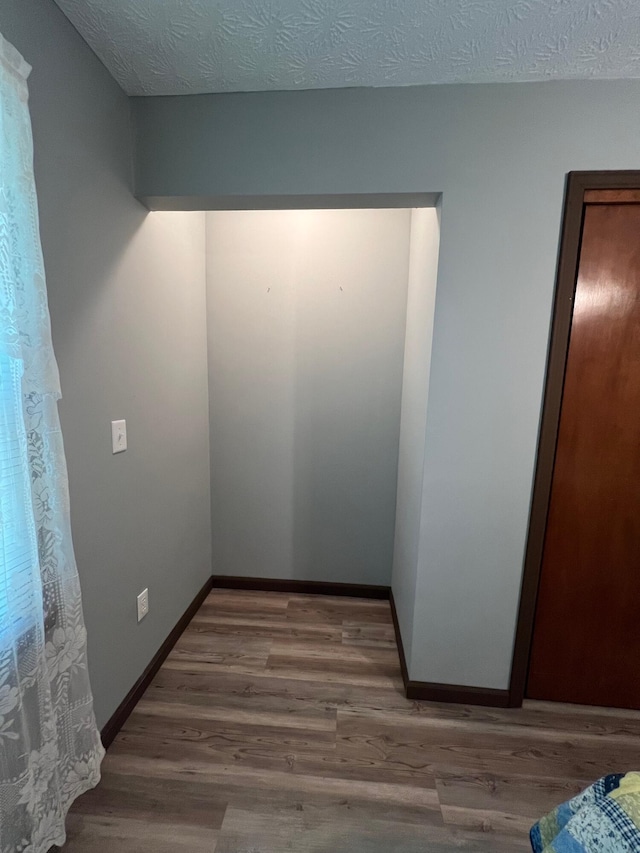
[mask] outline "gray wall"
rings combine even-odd
[[[526,535],[555,271],[565,175],[568,170],[640,168],[640,82],[609,81],[323,91],[141,99],[134,101],[138,138],[137,193],[149,196],[184,196],[443,191],[442,232],[426,437],[421,559],[417,583],[411,678],[423,680],[502,688],[508,684]]]
[[[203,214],[150,214],[131,196],[130,102],[51,0],[1,0],[0,29],[33,66],[30,85],[38,196],[54,341],[61,372],[63,399],[60,407],[70,478],[73,529],[89,639],[89,660],[98,721],[101,726],[118,705],[210,573],[210,534]],[[127,418],[130,450],[120,456],[111,456],[110,420]],[[150,590],[150,614],[139,626],[135,620],[135,595],[146,585]]]
[[[397,487],[397,498],[392,579],[392,590],[408,668],[411,670],[413,629],[418,571],[420,563],[420,531],[422,511],[426,423],[435,307],[439,243],[440,236],[439,211],[434,208],[413,209],[411,218],[407,310],[404,359]]]
[[[207,256],[211,441],[213,564],[215,574],[386,584],[391,580],[409,251],[410,210],[325,210],[221,212],[207,214]]]

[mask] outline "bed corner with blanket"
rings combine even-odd
[[[640,853],[640,772],[631,772],[626,774],[612,774],[600,779],[580,794],[557,808],[535,825],[531,831],[531,842],[534,853]]]

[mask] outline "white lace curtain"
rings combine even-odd
[[[98,782],[103,750],[95,722],[86,659],[86,639],[79,584],[71,537],[66,466],[57,408],[60,393],[57,367],[52,347],[33,170],[33,152],[26,80],[30,69],[19,53],[0,36],[0,853],[43,853],[65,841],[65,814],[75,798]]]

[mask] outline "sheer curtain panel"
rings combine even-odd
[[[0,853],[43,853],[65,841],[65,815],[75,798],[98,782],[103,750],[95,721],[86,660],[86,636],[70,526],[67,474],[57,408],[60,393],[58,372],[52,347],[43,262],[40,243],[27,83],[30,68],[17,51],[0,36]]]

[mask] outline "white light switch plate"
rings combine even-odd
[[[140,593],[137,597],[137,618],[139,623],[148,613],[149,609],[148,588]]]
[[[112,449],[113,455],[127,450],[127,441],[126,420],[117,420],[111,422],[112,438]]]

